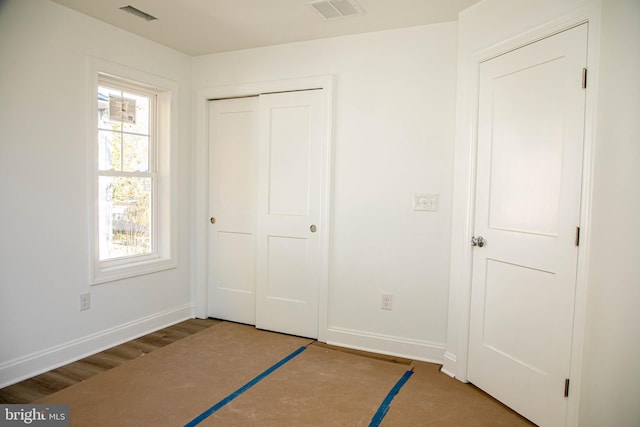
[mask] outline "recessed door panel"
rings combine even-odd
[[[255,263],[247,263],[247,255],[255,252],[255,238],[253,234],[232,232],[219,232],[217,235],[217,246],[219,250],[215,252],[218,277],[218,289],[223,289],[229,291],[251,294],[255,291]]]
[[[548,351],[549,336],[546,332],[554,329],[554,322],[562,313],[557,312],[564,307],[551,304],[548,296],[555,293],[555,273],[536,269],[527,266],[519,265],[488,259],[486,267],[485,294],[485,314],[482,332],[482,345],[527,368],[535,370],[544,375],[548,374],[545,369],[551,365],[551,359],[556,356]]]
[[[501,76],[493,78],[493,119],[495,124],[492,138],[489,227],[522,232],[557,235],[561,187],[564,107],[561,103],[550,102],[563,90],[564,81],[556,78],[565,64],[565,58],[561,57]],[[517,102],[513,102],[514,97],[518,97]]]
[[[219,114],[213,130],[214,137],[226,141],[215,147],[214,154],[217,160],[216,169],[214,173],[216,178],[213,183],[217,200],[217,208],[225,211],[244,212],[255,215],[256,180],[255,162],[256,140],[257,134],[255,129],[256,111],[230,111]],[[238,103],[234,101],[230,103]]]
[[[307,269],[309,253],[309,239],[291,237],[269,236],[268,241],[269,265],[267,284],[267,298],[304,304],[313,299],[314,289],[308,286],[307,275]]]
[[[270,122],[269,169],[268,206],[270,215],[309,215],[309,185],[310,175],[309,167],[311,160],[310,132],[312,131],[310,122],[311,106],[303,105],[304,106],[280,107],[272,108],[270,112],[271,118]]]

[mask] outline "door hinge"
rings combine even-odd
[[[564,396],[564,397],[568,397],[569,395],[569,389],[570,381],[567,377],[567,379],[565,379]]]
[[[580,240],[580,227],[576,227],[575,238],[575,246],[579,246]]]
[[[586,89],[587,85],[587,68],[583,68],[582,71],[582,88],[585,89]]]

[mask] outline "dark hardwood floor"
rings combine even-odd
[[[191,319],[157,331],[61,367],[4,388],[0,390],[0,404],[25,404],[30,403],[127,362],[214,325],[221,321],[214,319]]]

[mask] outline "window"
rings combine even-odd
[[[93,206],[92,211],[92,283],[100,283],[176,267],[173,245],[176,241],[174,221],[175,217],[172,201],[174,182],[171,161],[171,123],[172,89],[142,80],[136,80],[98,71],[93,101],[94,120],[91,156],[94,174],[92,185]],[[136,77],[146,77],[137,72]],[[149,80],[159,79],[149,76]]]
[[[149,255],[155,253],[154,218],[154,201],[156,197],[156,171],[154,155],[156,146],[155,115],[156,94],[101,79],[98,88],[98,222],[99,260],[104,261]]]

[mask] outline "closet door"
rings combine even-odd
[[[320,247],[322,196],[322,90],[309,90],[303,91],[261,95],[259,106],[258,193],[257,237],[257,267],[256,324],[258,328],[313,338],[318,337],[318,300],[321,266]]]
[[[209,231],[209,280],[208,315],[217,318],[255,325],[256,251],[258,121],[258,97],[217,100],[209,102],[209,210],[211,217]]]

